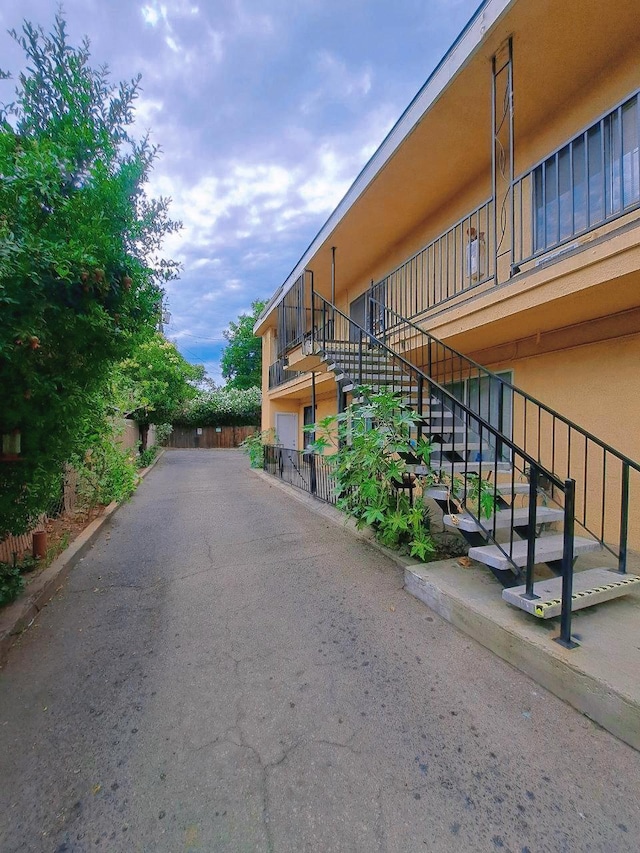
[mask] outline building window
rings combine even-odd
[[[637,94],[576,138],[535,168],[533,173],[534,247],[536,252],[543,251],[622,213],[640,202],[639,115],[638,95]]]
[[[303,423],[305,427],[313,425],[315,422],[315,416],[313,406],[309,405],[304,407],[303,414]],[[305,439],[304,444],[307,446],[314,443],[316,438],[315,431],[305,433]]]
[[[511,439],[513,427],[513,391],[499,380],[513,384],[513,371],[504,371],[492,376],[473,377],[445,386],[450,393],[501,433],[505,437]],[[488,435],[485,430],[482,441],[491,447],[495,447],[496,441],[494,435]],[[510,451],[501,445],[499,456],[506,460],[510,457]],[[470,430],[475,433],[478,429],[477,421],[471,419]]]

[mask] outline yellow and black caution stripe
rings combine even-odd
[[[630,585],[637,584],[640,579],[638,576],[631,576],[617,581],[602,585],[596,586],[584,591],[574,593],[572,596],[572,602],[593,596],[600,593]],[[536,603],[534,613],[538,618],[547,618],[548,611],[561,605],[561,599],[557,598]]]

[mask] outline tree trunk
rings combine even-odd
[[[141,447],[141,452],[144,452],[147,448],[148,439],[149,425],[147,424],[139,424],[140,433]]]

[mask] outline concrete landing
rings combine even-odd
[[[456,559],[436,563],[405,565],[405,589],[458,628],[621,739],[640,751],[640,593],[636,591],[620,598],[573,614],[573,637],[581,644],[576,649],[566,650],[552,640],[559,635],[558,619],[541,620],[507,605],[502,599],[500,585],[484,568],[472,562],[470,568],[463,568]]]

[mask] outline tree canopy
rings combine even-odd
[[[244,389],[261,386],[262,355],[261,340],[255,337],[253,332],[254,324],[267,302],[258,300],[252,303],[252,314],[243,313],[239,316],[237,322],[231,321],[228,328],[223,332],[224,338],[229,342],[223,351],[221,362],[223,376],[227,381],[227,388]]]
[[[199,395],[196,384],[204,379],[204,366],[194,365],[185,360],[174,345],[158,333],[147,341],[142,342],[131,356],[119,364],[117,382],[122,400],[121,404],[126,414],[134,418],[141,425],[165,423],[170,423],[176,414],[190,400]]]
[[[88,40],[77,46],[69,45],[64,18],[59,12],[50,33],[27,22],[11,35],[24,51],[26,67],[18,76],[13,101],[0,110],[0,393],[0,433],[21,435],[20,461],[0,461],[0,533],[24,528],[41,506],[63,463],[80,450],[88,430],[77,425],[91,415],[94,398],[107,387],[114,364],[130,356],[137,344],[155,333],[165,282],[177,274],[177,265],[158,256],[163,237],[180,226],[168,217],[168,199],[148,199],[144,186],[159,150],[147,138],[134,139],[132,127],[140,77],[114,85],[106,68],[91,67]]]
[[[189,427],[221,426],[259,425],[261,417],[261,391],[257,386],[246,389],[237,389],[225,387],[200,392],[191,400],[184,407],[173,419],[174,425]]]

